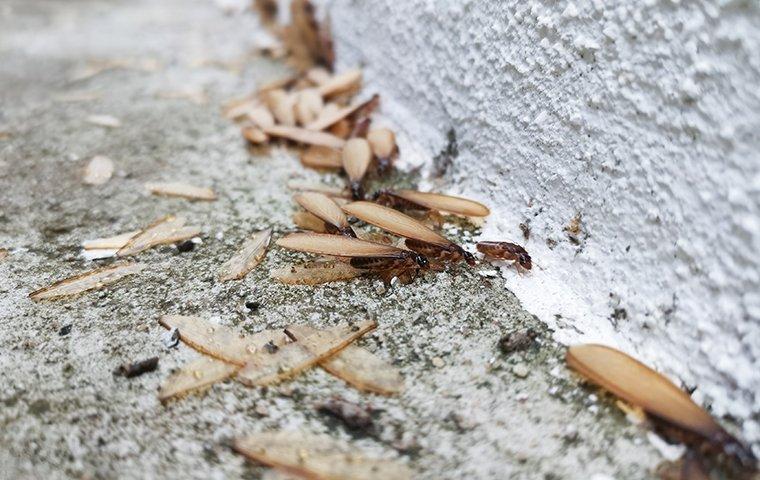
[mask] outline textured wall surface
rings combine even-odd
[[[528,222],[532,234],[526,244],[540,266],[528,277],[505,271],[506,284],[534,312],[556,329],[559,340],[599,339],[627,349],[696,389],[695,398],[742,421],[747,438],[760,441],[760,260],[760,163],[758,156],[760,121],[760,10],[754,1],[594,1],[573,3],[548,1],[333,1],[328,5],[343,66],[364,62],[370,86],[384,95],[383,111],[404,133],[402,155],[411,163],[426,162],[433,185],[482,198],[496,207],[483,237],[523,240],[519,224]],[[579,214],[581,232],[572,240],[564,229]],[[437,155],[455,137],[456,156]]]

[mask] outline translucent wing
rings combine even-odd
[[[437,245],[444,246],[450,245],[452,242],[431,230],[415,219],[393,209],[369,202],[363,201],[359,201],[342,206],[343,210],[347,213],[390,232],[403,237],[410,238]]]
[[[347,237],[327,234],[309,233],[294,233],[276,241],[279,246],[289,249],[324,255],[347,257],[392,257],[403,255],[405,251],[395,247],[370,242]]]
[[[398,190],[391,193],[404,199],[431,209],[467,216],[482,217],[489,215],[490,211],[486,206],[478,202],[461,197],[447,195],[429,192],[422,192],[411,190]]]

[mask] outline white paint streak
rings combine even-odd
[[[507,287],[519,296],[527,308],[557,329],[557,338],[564,342],[595,340],[614,343],[698,389],[694,396],[720,415],[730,413],[743,421],[744,434],[754,442],[760,441],[760,368],[760,260],[760,160],[758,156],[760,52],[760,12],[756,3],[709,0],[628,2],[479,1],[435,2],[420,0],[363,2],[336,0],[329,5],[342,67],[366,64],[367,92],[380,91],[383,113],[398,126],[402,157],[408,164],[432,166],[433,155],[444,147],[447,130],[455,130],[460,153],[444,176],[446,189],[489,200],[494,210],[483,237],[522,240],[518,224],[529,219],[532,235],[526,246],[541,267],[527,277],[505,272]],[[584,220],[581,247],[570,243],[563,229],[578,212]]]

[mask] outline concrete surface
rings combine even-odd
[[[751,1],[596,0],[583,2],[544,0],[519,1],[325,1],[337,34],[338,57],[344,65],[366,64],[369,87],[390,99],[384,112],[407,133],[402,149],[407,159],[443,176],[442,188],[482,198],[495,208],[483,236],[524,241],[520,223],[530,224],[531,236],[525,245],[544,269],[519,282],[508,280],[509,287],[530,311],[556,329],[555,339],[568,343],[591,339],[620,346],[694,388],[697,401],[742,421],[745,436],[760,446],[760,259],[760,91],[760,3]],[[448,165],[434,157],[450,140],[455,137],[459,156]],[[580,231],[571,236],[566,229],[579,216]]]
[[[243,281],[218,284],[215,272],[251,231],[271,225],[278,234],[291,228],[292,204],[284,184],[291,177],[318,178],[316,173],[303,171],[289,150],[276,147],[269,152],[248,153],[236,127],[219,116],[221,103],[285,72],[267,60],[248,57],[257,23],[251,15],[227,16],[210,1],[77,1],[10,0],[0,5],[0,130],[8,133],[0,142],[0,245],[12,252],[0,264],[0,478],[259,478],[264,471],[231,452],[226,442],[235,435],[272,428],[301,428],[348,440],[366,451],[407,461],[423,479],[460,478],[647,479],[660,458],[641,431],[630,425],[609,399],[583,387],[564,367],[562,348],[551,340],[552,333],[504,288],[505,279],[480,275],[489,265],[428,276],[413,284],[386,290],[379,281],[363,280],[315,288],[282,286],[269,281],[267,271],[297,257],[272,248],[264,264]],[[376,317],[381,327],[361,343],[399,366],[409,389],[399,399],[360,394],[318,370],[276,388],[251,390],[231,381],[164,407],[157,401],[156,389],[172,370],[196,356],[188,347],[166,350],[157,318],[162,313],[197,314],[250,332],[301,321],[320,326],[352,318]],[[138,255],[149,269],[108,289],[70,299],[33,304],[27,297],[29,291],[95,266],[79,257],[80,241],[128,231],[174,211],[186,214],[190,222],[204,226],[203,243],[185,254],[166,246]],[[337,394],[376,408],[374,431],[356,433],[314,411],[315,403]],[[142,189],[143,181],[180,180],[213,187],[220,195],[217,202],[199,203],[148,196]],[[117,163],[117,175],[102,187],[83,186],[80,172],[93,155],[107,155]],[[84,80],[72,81],[91,60],[127,58],[161,66],[153,70],[115,69]],[[500,336],[527,326],[540,333],[538,347],[506,357],[496,346]],[[111,375],[120,363],[159,355],[159,371],[129,380]],[[206,105],[156,95],[189,87],[205,89],[210,98]],[[107,129],[84,122],[91,113],[120,117],[121,128]],[[97,94],[96,100],[70,102],[73,95]],[[527,281],[509,270],[509,286]],[[240,73],[219,66],[235,64],[244,59]],[[261,303],[255,313],[244,307],[247,300]],[[479,232],[458,230],[462,241]],[[71,325],[71,332],[61,336],[61,327]],[[414,184],[413,176],[398,180]]]

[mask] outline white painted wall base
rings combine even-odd
[[[409,163],[425,163],[428,173],[444,170],[432,160],[446,145],[446,132],[455,131],[458,155],[443,174],[443,189],[480,198],[495,208],[482,237],[525,243],[540,267],[524,278],[506,269],[506,286],[520,296],[526,307],[557,329],[556,337],[563,342],[596,340],[619,345],[690,386],[698,386],[694,396],[720,414],[738,417],[748,440],[760,442],[760,200],[760,10],[756,2],[706,0],[637,2],[600,0],[586,2],[520,1],[333,0],[326,7],[332,18],[341,66],[365,64],[369,91],[382,93],[383,112],[401,131],[402,158]],[[577,214],[582,216],[582,231],[575,245],[563,230]],[[531,240],[523,242],[519,224],[530,224]]]

